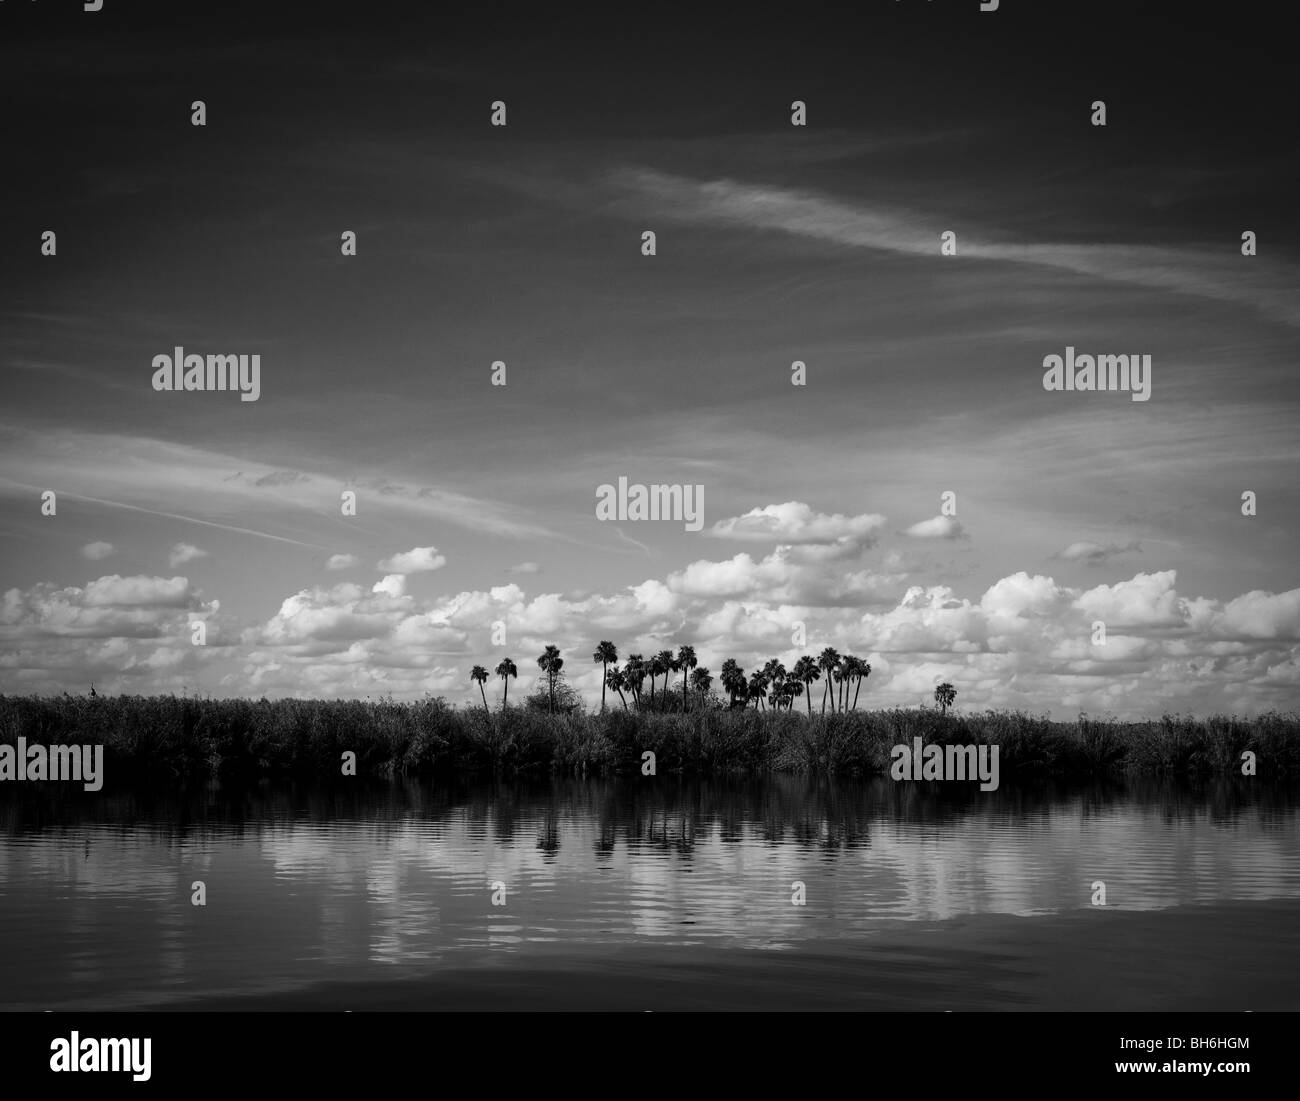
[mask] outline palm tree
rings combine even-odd
[[[634,703],[640,708],[640,688],[643,678],[643,674],[633,672],[625,662],[622,678],[622,686],[632,695]]]
[[[606,641],[601,641],[593,654],[593,661],[602,663],[602,711],[605,711],[605,690],[608,679],[608,666],[618,660],[617,650],[612,642]]]
[[[471,680],[478,683],[483,700],[486,713],[488,707],[483,686],[490,675],[485,668],[479,665],[474,665],[471,671],[470,676]]]
[[[852,708],[856,710],[856,705],[862,681],[870,675],[871,671],[871,665],[863,659],[854,659],[856,664],[855,675],[856,679],[856,683]]]
[[[514,662],[511,659],[507,658],[501,661],[496,668],[495,672],[503,681],[504,686],[503,693],[503,710],[506,705],[506,699],[508,695],[508,682],[509,678],[513,677],[517,678],[518,670]]]
[[[627,659],[624,666],[624,675],[625,685],[632,693],[636,704],[639,710],[641,703],[642,688],[647,672],[647,664],[641,654],[631,654]]]
[[[822,715],[824,715],[826,706],[826,695],[831,686],[832,675],[838,664],[840,655],[835,649],[828,647],[822,651],[817,660],[817,664],[826,677],[824,688],[822,708]],[[832,711],[834,709],[832,699]]]
[[[604,673],[604,678],[602,686],[602,700],[604,696],[604,687],[607,685],[617,691],[626,712],[627,708],[626,699],[623,694],[624,673],[616,664],[607,668]]]
[[[936,687],[934,697],[941,707],[941,714],[946,714],[946,708],[954,704],[956,691],[950,683],[945,682]]]
[[[734,707],[737,695],[746,692],[747,682],[745,674],[734,659],[726,659],[721,668],[720,680],[723,687],[729,693],[730,705]]]
[[[549,711],[554,712],[555,690],[555,684],[563,665],[563,659],[558,648],[553,645],[547,645],[543,654],[538,657],[537,664],[547,676],[548,680],[549,704]]]
[[[684,645],[679,648],[677,660],[674,664],[675,669],[683,671],[683,709],[686,710],[688,706],[687,690],[689,673],[698,664],[694,648],[688,645]]]
[[[803,685],[809,715],[811,715],[811,683],[820,678],[821,674],[816,662],[812,657],[806,655],[800,657],[796,662],[792,670],[791,675],[795,680]]]
[[[839,710],[842,712],[846,710],[848,687],[854,665],[857,659],[849,655],[842,655],[834,674],[836,682],[840,685],[839,690]]]
[[[691,686],[703,700],[707,695],[713,680],[711,672],[706,668],[697,668],[690,674]]]
[[[762,671],[756,671],[750,675],[748,686],[748,698],[755,700],[755,709],[758,710],[761,703],[765,707],[765,699],[767,687],[767,681]]]
[[[804,687],[801,681],[793,679],[786,681],[783,686],[783,690],[786,697],[786,702],[787,710],[792,710],[794,699],[800,695],[804,694]]]
[[[668,689],[668,676],[676,667],[673,655],[670,650],[661,650],[654,659],[659,664],[658,672],[664,675],[664,683],[662,687],[662,694],[666,697]],[[653,703],[653,684],[652,686],[652,707]]]

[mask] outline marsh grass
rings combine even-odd
[[[442,698],[415,702],[204,699],[168,696],[0,697],[0,743],[104,744],[107,767],[116,775],[185,778],[339,773],[344,751],[356,752],[358,775],[373,776],[473,773],[565,775],[639,773],[644,752],[654,752],[657,772],[709,775],[769,771],[856,776],[888,774],[891,747],[920,736],[925,744],[998,744],[1001,774],[1008,778],[1095,776],[1112,773],[1194,776],[1239,774],[1244,751],[1255,752],[1259,775],[1300,777],[1300,715],[1272,713],[1251,719],[1221,716],[1199,719],[1169,714],[1156,721],[1127,722],[1083,716],[1067,723],[1009,710],[944,716],[932,709],[896,709],[819,715],[710,708],[689,712],[545,713],[525,706],[493,711],[451,708]]]

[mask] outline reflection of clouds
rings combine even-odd
[[[518,797],[510,806],[484,801],[380,822],[279,820],[235,832],[208,830],[182,842],[140,829],[38,834],[0,839],[0,987],[4,1008],[148,1004],[173,996],[282,988],[333,977],[355,979],[398,964],[417,974],[452,965],[461,955],[516,955],[546,948],[639,943],[776,948],[810,938],[862,938],[904,922],[944,920],[971,914],[1043,914],[1088,907],[1093,880],[1104,879],[1111,908],[1142,910],[1206,901],[1300,897],[1300,829],[1293,809],[1223,818],[1204,808],[1069,800],[1027,812],[1015,803],[975,802],[963,814],[936,815],[907,791],[846,796],[819,818],[810,800],[795,799],[788,808],[736,799],[715,813],[689,801],[628,810],[613,802]],[[207,882],[208,907],[190,907],[190,882]],[[507,884],[507,906],[490,905],[495,880]],[[791,905],[793,881],[806,883],[807,905]]]

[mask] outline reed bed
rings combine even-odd
[[[603,714],[576,712],[551,714],[528,707],[458,709],[437,698],[414,702],[235,699],[67,695],[60,697],[0,696],[0,743],[103,744],[108,774],[180,778],[339,774],[344,752],[356,753],[357,775],[374,776],[474,773],[566,775],[640,773],[644,752],[654,752],[657,773],[713,774],[771,772],[861,776],[888,774],[892,746],[920,737],[925,744],[998,744],[1002,777],[1064,777],[1122,773],[1201,776],[1240,774],[1244,752],[1254,752],[1259,776],[1300,777],[1300,715],[1274,713],[1252,718],[1165,716],[1155,721],[1129,722],[1084,716],[1064,722],[1021,712],[1003,711],[945,715],[930,709],[858,710],[812,717],[795,711],[730,710],[712,706],[687,713],[611,710]]]

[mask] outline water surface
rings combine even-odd
[[[1271,900],[1300,904],[1300,801],[1294,788],[1225,781],[1199,788],[1151,783],[1106,786],[1011,788],[988,794],[962,786],[772,778],[743,784],[662,779],[446,786],[400,782],[319,789],[286,784],[181,794],[50,795],[27,788],[0,806],[0,1009],[129,1008],[170,1004],[203,1005],[349,983],[374,991],[393,981],[448,979],[440,1007],[455,1003],[452,978],[491,973],[499,999],[529,996],[512,978],[578,955],[634,979],[656,966],[705,967],[721,962],[758,974],[773,958],[816,1004],[837,1005],[837,969],[871,948],[915,943],[918,960],[939,967],[944,931],[993,928],[998,919],[1020,918],[1014,929],[1043,931],[1053,919],[1093,920],[1095,883],[1104,882],[1108,915],[1230,904],[1252,915],[1254,951],[1269,967],[1270,939],[1289,952],[1296,910],[1262,907]],[[1183,968],[1190,936],[1155,927],[1142,958]],[[1201,931],[1212,957],[1217,937],[1240,940],[1239,916]],[[992,996],[971,985],[966,1004],[983,1006]],[[205,884],[206,906],[192,906],[193,882]]]

